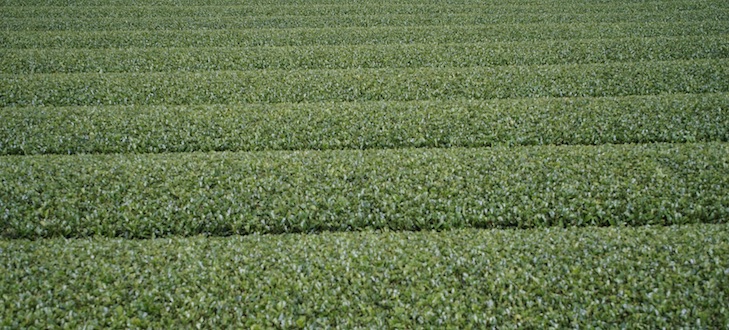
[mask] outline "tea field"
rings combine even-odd
[[[354,2],[330,0],[0,0],[0,328],[694,328],[729,329],[729,2],[717,0],[497,0],[369,0]]]

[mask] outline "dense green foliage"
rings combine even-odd
[[[726,328],[729,324],[729,5],[726,0],[362,0],[0,0],[0,328],[630,328]]]
[[[122,106],[4,108],[0,112],[0,154],[143,153],[205,151],[230,151],[328,149],[368,149],[430,147],[484,147],[496,145],[574,145],[579,144],[729,141],[729,93],[714,94],[681,94],[603,98],[534,98],[479,101],[469,100],[400,102],[382,101],[354,103],[342,102],[331,103],[220,105],[206,106]]]
[[[5,48],[116,48],[143,47],[235,47],[280,46],[387,44],[423,43],[428,44],[551,40],[652,37],[672,37],[729,34],[729,26],[723,21],[708,20],[685,22],[648,22],[606,23],[500,24],[436,26],[392,26],[376,27],[272,29],[212,30],[207,29],[191,30],[147,30],[127,31],[123,30],[101,31],[0,31],[0,43]]]
[[[597,19],[610,14],[621,13],[627,18],[635,16],[658,15],[668,16],[679,13],[687,13],[698,10],[720,10],[728,7],[725,2],[715,1],[674,0],[670,1],[602,1],[598,2],[545,0],[514,0],[494,2],[470,1],[449,1],[371,0],[355,3],[349,3],[336,0],[316,1],[309,0],[280,2],[271,0],[247,1],[243,4],[235,0],[192,0],[186,5],[178,0],[153,0],[137,1],[132,5],[129,0],[94,0],[90,1],[66,0],[2,0],[0,6],[4,7],[0,17],[16,18],[128,18],[133,19],[175,17],[219,17],[234,16],[242,18],[276,16],[318,16],[324,19],[334,16],[362,16],[373,15],[385,17],[389,14],[430,16],[428,15],[451,15],[480,13],[485,17],[501,17],[505,14],[516,16],[523,14],[538,13],[548,17],[552,15],[566,15],[567,9],[574,10],[570,17],[587,12]],[[657,5],[661,7],[659,11],[655,10]]]
[[[576,14],[563,12],[551,14],[523,12],[497,15],[469,14],[455,14],[424,16],[420,14],[371,15],[359,16],[346,15],[320,17],[322,16],[251,16],[242,18],[238,16],[219,16],[195,18],[185,17],[145,17],[131,20],[127,18],[92,17],[72,20],[65,18],[24,18],[3,18],[0,22],[0,30],[9,31],[72,31],[141,30],[229,29],[284,28],[368,27],[387,26],[428,26],[502,24],[550,24],[569,21],[575,23],[585,23],[597,21],[622,23],[629,22],[686,22],[708,20],[706,19],[723,20],[729,19],[728,11],[706,10],[694,10],[696,11],[678,12],[668,15],[661,13],[653,13],[631,16],[624,13],[605,13],[597,16],[591,13]]]
[[[145,74],[125,73],[0,75],[0,107],[33,105],[58,106],[89,105],[179,105],[260,103],[385,100],[391,101],[430,100],[460,98],[477,99],[540,97],[593,97],[639,95],[669,93],[698,93],[729,92],[729,59],[716,60],[664,61],[575,65],[523,66],[460,68],[309,70],[277,70],[152,73]]]
[[[713,9],[693,9],[668,12],[632,11],[613,5],[615,11],[589,12],[596,9],[606,10],[605,6],[585,6],[581,12],[565,12],[563,7],[555,7],[545,11],[545,7],[523,6],[510,6],[502,8],[485,8],[481,6],[447,7],[447,12],[442,11],[444,7],[423,6],[419,7],[409,7],[386,5],[368,6],[356,5],[356,7],[320,7],[312,6],[290,7],[254,7],[246,6],[224,7],[217,6],[204,8],[196,7],[172,7],[110,8],[91,8],[81,13],[69,7],[70,12],[44,7],[12,7],[6,12],[1,13],[0,31],[49,31],[164,30],[219,29],[231,30],[269,28],[320,28],[343,27],[478,25],[489,24],[548,24],[568,22],[574,23],[607,22],[621,23],[632,22],[684,22],[729,19],[729,11]],[[379,14],[389,9],[389,14]]]
[[[700,328],[723,329],[729,322],[729,227],[725,224],[671,227],[546,229],[517,231],[378,232],[212,238],[204,237],[145,240],[94,239],[90,240],[0,241],[0,293],[0,325],[15,328],[47,327],[150,328],[379,328],[615,328]]]
[[[314,69],[462,67],[520,65],[587,64],[618,62],[634,62],[729,58],[729,35],[706,36],[571,40],[557,40],[522,42],[435,44],[396,44],[370,45],[227,48],[222,47],[206,48],[153,48],[111,49],[100,52],[94,49],[26,49],[0,50],[0,73],[12,74],[33,73],[76,73],[153,72],[281,69],[285,70]]]
[[[440,229],[467,227],[541,227],[554,226],[675,224],[726,221],[729,217],[729,143],[663,144],[461,149],[421,149],[220,153],[122,155],[40,156],[0,156],[0,188],[2,235],[11,238],[107,236],[138,237],[207,234],[212,235],[357,230],[368,228],[402,230]]]

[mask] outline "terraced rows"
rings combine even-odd
[[[723,1],[599,1],[512,0],[508,2],[372,0],[357,4],[334,1],[131,0],[0,0],[0,264],[3,270],[0,326],[14,328],[92,325],[102,327],[345,327],[592,327],[621,322],[624,327],[720,327],[728,325],[726,234],[729,212],[729,5]],[[260,272],[246,263],[269,265],[276,270]],[[125,253],[148,254],[153,266]],[[169,265],[202,265],[191,273]],[[88,267],[79,283],[66,277]],[[226,252],[212,256],[199,251],[207,248]],[[164,279],[147,275],[163,271],[170,275]],[[105,294],[98,283],[114,288]],[[547,252],[538,242],[551,241]],[[239,260],[241,250],[253,253]],[[96,269],[94,255],[103,255]],[[121,257],[119,267],[108,264]]]

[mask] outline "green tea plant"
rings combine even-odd
[[[669,93],[704,93],[729,92],[729,59],[714,60],[666,61],[573,65],[484,67],[470,68],[366,69],[328,70],[295,70],[217,71],[188,73],[56,74],[0,75],[0,87],[4,92],[0,97],[0,105],[5,107],[42,105],[47,106],[130,105],[185,105],[341,101],[375,101],[379,100],[400,101],[468,98],[477,100],[492,99],[541,97],[591,97],[645,95]]]
[[[728,313],[729,231],[726,224],[661,227],[628,227],[519,230],[462,230],[439,232],[376,232],[287,235],[258,235],[224,238],[199,237],[150,240],[97,239],[87,240],[0,241],[0,268],[4,269],[0,281],[0,325],[10,327],[80,327],[92,325],[104,328],[177,328],[181,327],[246,328],[402,327],[407,328],[452,326],[457,327],[539,328],[558,327],[612,327],[721,328],[729,322]]]
[[[147,238],[174,235],[216,235],[337,231],[369,229],[416,230],[474,227],[485,228],[572,226],[665,225],[692,223],[724,223],[729,215],[729,176],[727,143],[696,143],[581,146],[498,147],[490,148],[407,149],[233,153],[150,154],[143,155],[0,156],[0,197],[4,204],[2,236],[10,238],[75,237],[97,236]]]
[[[531,65],[592,64],[621,62],[638,62],[713,59],[719,60],[729,58],[729,35],[705,36],[604,39],[444,44],[394,44],[372,45],[257,47],[246,48],[234,47],[157,48],[109,49],[102,52],[95,49],[16,49],[0,50],[0,73],[10,74],[55,73],[84,73],[169,72],[195,72],[274,69],[279,70],[381,68],[456,68]]]
[[[435,26],[403,26],[318,28],[215,30],[204,29],[192,30],[142,30],[78,31],[1,31],[0,36],[4,48],[15,49],[44,48],[127,48],[155,47],[159,48],[182,47],[235,47],[280,46],[343,45],[420,43],[436,44],[451,43],[595,39],[672,37],[729,34],[729,29],[723,21],[710,20],[683,22],[649,22],[603,23],[599,22],[575,23],[490,24]]]
[[[543,7],[525,6],[511,6],[503,8],[484,7],[480,6],[450,7],[444,12],[442,7],[411,7],[379,5],[370,7],[343,8],[337,13],[327,14],[323,11],[332,10],[332,6],[323,6],[318,13],[315,6],[288,7],[262,7],[230,6],[198,7],[156,7],[140,9],[135,13],[127,7],[109,8],[87,7],[80,18],[77,11],[66,13],[44,7],[13,7],[1,15],[0,30],[9,31],[94,31],[117,30],[173,30],[218,29],[234,30],[243,29],[276,28],[373,27],[396,26],[431,26],[501,24],[550,24],[568,21],[574,23],[588,23],[598,21],[606,23],[649,22],[684,22],[729,19],[729,14],[725,11],[713,9],[678,10],[657,12],[651,9],[642,10],[622,11],[615,5],[616,11],[594,13],[595,7],[603,11],[605,6],[591,6],[583,8],[576,8],[574,12],[565,13],[563,7],[554,7],[546,13]],[[381,12],[389,9],[389,15]]]
[[[285,0],[0,0],[0,328],[281,328],[306,329],[333,328],[725,328],[729,322],[729,223],[729,3],[725,0],[517,0],[495,1],[461,0]]]
[[[667,142],[671,143],[729,141],[729,118],[725,112],[729,105],[729,93],[587,98],[529,98],[479,101],[469,100],[395,102],[391,101],[261,104],[180,106],[118,106],[5,108],[0,113],[0,154],[153,153],[167,152],[362,149],[434,148],[536,145],[586,145]]]

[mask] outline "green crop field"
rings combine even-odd
[[[0,0],[0,329],[53,328],[378,328],[664,328],[729,329],[729,2],[722,0],[505,0],[366,0],[354,3],[336,0]]]

